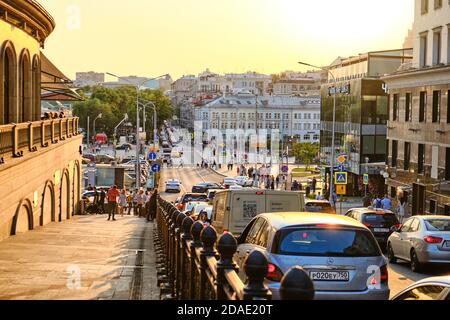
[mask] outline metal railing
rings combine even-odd
[[[78,135],[79,118],[65,118],[53,119],[30,122],[16,124],[0,125],[0,165],[7,163],[8,160],[15,158],[23,157],[25,154],[35,152],[42,148],[45,148],[62,140]]]
[[[157,265],[158,285],[160,289],[161,299],[176,300],[271,300],[273,295],[265,283],[268,267],[268,261],[266,255],[256,250],[250,253],[243,265],[247,281],[244,283],[239,276],[239,268],[235,263],[233,258],[238,246],[236,238],[231,233],[224,233],[219,239],[215,229],[191,218],[180,212],[173,204],[158,196],[157,211],[157,231],[154,236]],[[312,300],[314,296],[314,286],[308,275],[299,267],[294,267],[285,274],[280,284],[280,295],[282,299],[295,300]]]

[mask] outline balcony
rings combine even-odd
[[[42,149],[48,148],[50,146],[66,140],[78,135],[79,122],[79,118],[65,118],[45,120],[15,124],[1,125],[0,128],[0,171],[6,165],[18,158],[24,158]]]

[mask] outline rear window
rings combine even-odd
[[[369,231],[356,229],[332,229],[310,228],[300,228],[296,229],[285,229],[278,231],[274,243],[273,254],[300,256],[324,256],[347,257],[372,257],[381,255],[379,248],[373,236]]]
[[[386,223],[392,225],[398,224],[399,222],[397,218],[394,214],[378,214],[372,213],[374,214],[364,214],[363,219],[363,223],[373,224],[374,223]]]
[[[327,212],[334,212],[333,209],[330,204],[322,203],[307,203],[305,206],[306,213],[307,212],[315,212],[317,213],[322,212],[320,213]]]
[[[450,230],[450,219],[432,219],[428,220],[425,220],[425,224],[428,231],[434,231],[449,232]]]

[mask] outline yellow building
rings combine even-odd
[[[76,93],[67,87],[68,80],[40,51],[44,46],[45,41],[55,27],[55,22],[48,12],[34,0],[0,0],[0,185],[0,240],[15,234],[31,230],[52,222],[57,222],[69,219],[79,210],[80,196],[81,157],[80,153],[82,138],[78,133],[78,118],[68,118],[63,115],[42,117],[41,112],[41,96],[51,100],[62,100],[78,98]]]

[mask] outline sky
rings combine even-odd
[[[154,77],[168,73],[175,79],[185,74],[198,74],[207,68],[216,73],[227,73],[253,71],[270,74],[288,70],[305,70],[296,63],[302,61],[317,65],[329,65],[337,56],[349,56],[370,51],[401,48],[408,31],[412,26],[414,14],[414,0],[192,0],[37,0],[53,15],[57,26],[46,42],[44,52],[68,77],[74,78],[77,71],[109,72],[123,76],[130,75]]]

